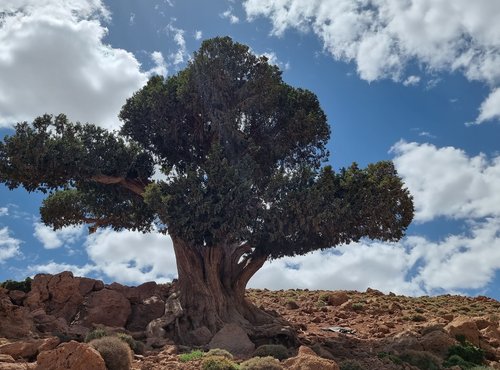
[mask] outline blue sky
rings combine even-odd
[[[316,92],[333,130],[329,145],[331,163],[336,169],[355,161],[362,165],[391,158],[415,198],[416,216],[405,239],[392,244],[366,240],[346,247],[268,262],[251,281],[249,286],[270,288],[357,289],[376,288],[384,291],[416,295],[448,293],[483,294],[500,299],[500,93],[500,3],[495,0],[468,1],[418,0],[399,2],[388,0],[247,0],[243,1],[141,0],[3,0],[0,5],[0,127],[0,137],[12,132],[12,124],[46,113],[66,112],[72,120],[94,123],[110,129],[119,128],[117,114],[124,101],[154,74],[171,75],[184,67],[203,39],[223,34],[250,46],[254,53],[265,55],[282,69],[285,82]],[[149,280],[167,281],[175,277],[175,262],[169,236],[102,230],[89,236],[84,226],[53,231],[40,223],[38,211],[43,195],[0,187],[0,280],[21,278],[41,272],[68,271],[132,285]]]

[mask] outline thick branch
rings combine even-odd
[[[137,180],[133,179],[128,179],[123,177],[103,175],[94,175],[91,179],[99,183],[104,184],[116,184],[122,186],[127,189],[140,196],[144,196],[143,195],[145,188],[145,184]]]
[[[237,291],[244,291],[246,285],[251,278],[264,264],[268,257],[268,254],[253,256],[249,256],[249,258],[242,262],[243,266],[237,276],[235,282]]]

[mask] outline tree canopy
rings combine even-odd
[[[361,170],[356,164],[338,171],[324,165],[329,156],[325,147],[330,135],[328,122],[316,96],[310,91],[293,87],[285,83],[278,68],[250,52],[248,47],[224,37],[204,41],[185,69],[170,77],[154,76],[124,104],[119,117],[123,123],[119,132],[110,132],[91,124],[72,123],[63,115],[38,117],[30,124],[23,122],[16,125],[14,134],[0,142],[0,181],[12,189],[22,185],[26,190],[48,192],[40,210],[43,222],[56,228],[77,224],[89,224],[92,231],[99,227],[166,232],[190,245],[205,248],[221,245],[234,246],[251,245],[253,253],[275,258],[300,254],[358,240],[364,237],[392,241],[400,239],[414,216],[412,199],[391,162],[381,161]],[[154,177],[155,169],[160,168],[166,178],[159,180]]]

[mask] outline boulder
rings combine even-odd
[[[155,319],[160,318],[164,314],[165,306],[165,302],[156,296],[152,296],[145,299],[138,304],[133,304],[131,307],[131,314],[128,321],[126,328],[130,331],[144,331],[149,323]]]
[[[327,297],[327,304],[333,306],[339,306],[348,301],[349,299],[348,295],[345,292],[339,291],[335,292],[331,292]]]
[[[104,361],[100,354],[92,347],[86,344],[73,341],[62,344],[55,349],[48,351],[41,352],[37,358],[37,366],[36,370],[106,370],[106,366]]]
[[[396,336],[386,338],[385,342],[386,344],[383,350],[384,352],[393,353],[400,353],[408,350],[423,351],[423,346],[419,341],[417,333],[410,331],[404,331],[395,335]]]
[[[100,324],[111,327],[125,327],[128,319],[131,313],[131,307],[130,302],[126,299],[124,295],[114,290],[106,289],[92,292],[86,299],[84,303],[84,309],[79,316],[82,317],[81,322],[83,326],[90,327],[95,324]]]
[[[32,288],[24,302],[25,306],[28,306],[32,311],[41,308],[45,310],[47,314],[64,318],[67,322],[71,322],[77,313],[80,305],[82,304],[84,298],[79,289],[81,278],[75,278],[71,272],[66,271],[55,275],[41,274],[36,275],[32,283]]]
[[[255,348],[254,342],[251,342],[246,332],[239,326],[233,323],[225,324],[222,329],[218,331],[210,341],[208,345],[209,349],[219,348],[224,349],[237,356],[247,356],[252,354]]]
[[[10,290],[8,294],[14,304],[18,305],[22,305],[23,301],[26,297],[28,295],[24,292],[19,290]]]
[[[0,293],[0,337],[12,338],[24,338],[31,337],[36,331],[33,322],[33,317],[27,308],[13,304],[10,298],[7,294],[7,290],[2,290]]]
[[[327,370],[338,370],[340,369],[336,362],[332,360],[326,359],[318,356],[312,349],[305,346],[301,346],[296,357],[289,358],[282,363],[283,367],[290,370],[320,370],[318,369]]]
[[[444,358],[447,354],[449,347],[450,347],[458,342],[448,334],[448,333],[441,329],[437,330],[431,331],[421,337],[420,342],[422,345],[424,350],[431,352],[439,356]]]
[[[0,370],[32,370],[36,369],[36,363],[0,363]]]
[[[480,333],[475,321],[469,317],[463,316],[458,316],[445,326],[445,330],[454,338],[458,336],[462,336],[474,345],[479,347],[480,343]]]
[[[67,333],[69,329],[68,328],[68,324],[64,318],[57,318],[52,315],[47,315],[43,308],[39,308],[31,312],[33,316],[33,319],[36,329],[43,333]]]
[[[203,326],[191,331],[187,333],[188,342],[193,344],[194,345],[201,346],[205,345],[210,342],[210,341],[213,336],[209,329],[207,327]]]
[[[0,347],[0,354],[8,355],[17,360],[21,358],[27,360],[34,360],[38,353],[46,350],[50,350],[56,347],[61,341],[56,337],[49,337],[51,338],[39,339],[35,339],[23,341],[19,341],[2,345]]]

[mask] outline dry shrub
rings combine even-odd
[[[98,339],[92,340],[89,344],[99,352],[103,358],[108,370],[128,370],[131,368],[132,358],[132,351],[127,343],[115,336],[108,336]]]

